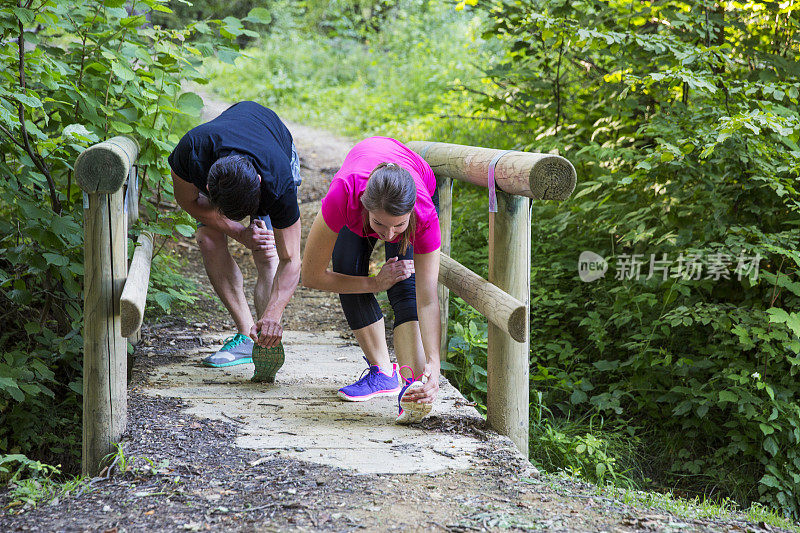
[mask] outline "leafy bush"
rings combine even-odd
[[[159,212],[156,204],[172,197],[165,157],[179,137],[170,130],[176,116],[197,113],[202,102],[197,95],[181,92],[181,80],[204,81],[196,66],[202,58],[216,53],[231,61],[238,53],[225,43],[243,31],[240,20],[195,21],[186,28],[166,30],[147,22],[152,11],[170,11],[159,0],[84,2],[47,0],[0,7],[0,149],[0,309],[0,445],[0,453],[26,454],[73,469],[80,449],[82,320],[82,193],[74,183],[72,165],[78,153],[91,143],[118,134],[129,134],[140,142],[139,174],[142,178],[143,225],[160,235],[167,237],[186,215]],[[192,45],[191,38],[206,34],[213,40]]]
[[[688,2],[599,4],[587,1],[492,1],[486,37],[496,36],[508,50],[488,71],[496,89],[480,100],[486,113],[518,122],[529,131],[517,138],[523,147],[539,151],[557,149],[578,167],[579,188],[572,200],[561,206],[536,206],[533,231],[531,312],[533,383],[555,414],[600,413],[613,425],[653,438],[654,478],[661,483],[732,495],[742,502],[762,501],[797,516],[800,511],[800,387],[796,379],[800,362],[800,259],[797,228],[800,224],[798,88],[797,48],[789,45],[798,27],[797,7],[767,3],[721,6]],[[588,249],[609,259],[612,268],[604,279],[585,284],[577,278],[577,256]],[[703,257],[720,268],[695,279],[675,275],[680,255]],[[739,262],[740,257],[762,257],[758,275]],[[657,268],[664,254],[672,260],[666,280]],[[629,268],[635,253],[644,263],[641,277]]]

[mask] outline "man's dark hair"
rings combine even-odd
[[[247,217],[256,215],[260,204],[260,182],[257,171],[248,157],[240,154],[231,154],[217,160],[209,169],[207,181],[210,202],[226,217],[232,220],[241,220]]]

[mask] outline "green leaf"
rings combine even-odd
[[[775,432],[775,429],[770,425],[765,424],[760,422],[759,426],[762,432],[765,436],[770,435]]]
[[[764,439],[763,445],[763,449],[770,453],[773,457],[777,455],[779,451],[779,448],[776,442],[772,436],[770,436]]]
[[[5,377],[0,377],[0,389],[5,391],[15,400],[21,402],[25,399],[24,393],[19,389],[15,380],[11,378]]]
[[[766,311],[769,316],[769,321],[772,323],[785,323],[789,320],[789,316],[787,312],[780,308],[776,308],[772,307]]]
[[[573,405],[576,405],[585,402],[587,399],[587,395],[583,390],[575,389],[571,395],[570,400]]]
[[[204,101],[200,96],[192,92],[187,92],[180,95],[176,103],[177,106],[180,110],[188,115],[194,116],[198,116],[204,107]]]
[[[760,484],[773,488],[779,488],[780,484],[779,480],[774,476],[770,474],[765,474],[759,481]]]
[[[126,82],[134,80],[136,76],[132,69],[128,65],[123,62],[119,60],[114,60],[111,64],[112,70],[119,80]]]
[[[82,124],[70,124],[63,128],[62,133],[62,137],[74,139],[80,141],[86,141],[90,143],[95,143],[99,141],[99,137],[91,132]]]
[[[272,16],[269,10],[260,6],[255,8],[251,9],[247,16],[244,20],[250,22],[257,23],[266,24],[272,21]]]
[[[739,398],[736,394],[732,392],[727,390],[719,391],[719,402],[725,402],[738,403]]]
[[[69,264],[69,258],[59,254],[49,253],[42,253],[43,256],[47,262],[49,264],[57,266],[65,266]]]
[[[175,226],[175,228],[180,234],[186,237],[190,237],[194,234],[195,230],[193,227],[185,224],[179,224]]]
[[[154,294],[154,298],[157,304],[161,307],[164,312],[169,313],[170,311],[171,303],[173,298],[169,294],[165,292],[158,292]]]
[[[109,125],[118,133],[123,134],[132,132],[133,128],[129,124],[117,121],[109,121]]]

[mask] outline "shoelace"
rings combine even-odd
[[[374,375],[377,376],[377,373],[380,372],[380,367],[377,365],[372,365],[366,357],[363,357],[368,366],[367,368],[363,370],[357,382],[359,382],[367,376],[367,380],[369,377]]]
[[[415,376],[413,368],[407,365],[403,365],[398,368],[398,373],[405,384],[409,384],[415,381],[421,381],[423,374],[418,375],[420,376]],[[412,377],[408,378],[403,377],[401,373],[402,369],[408,369]]]
[[[246,336],[237,333],[236,335],[226,338],[223,345],[222,350],[226,350],[237,346],[246,340],[247,338]]]

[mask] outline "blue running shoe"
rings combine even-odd
[[[368,400],[379,396],[394,395],[401,389],[399,379],[399,375],[397,369],[397,365],[393,363],[392,368],[393,372],[391,376],[383,373],[378,365],[370,365],[368,369],[364,371],[361,378],[354,384],[339,389],[338,396],[345,401],[359,402]],[[366,358],[363,359],[369,364]]]
[[[248,336],[241,334],[237,334],[227,338],[220,350],[202,360],[202,362],[205,366],[216,367],[224,367],[242,364],[252,363],[252,354],[254,343]]]
[[[416,423],[420,421],[429,414],[432,408],[432,404],[412,401],[404,401],[403,397],[407,391],[422,387],[424,382],[414,377],[413,370],[409,367],[404,365],[402,368],[408,368],[411,373],[411,377],[407,378],[401,377],[404,383],[398,396],[398,415],[396,421],[397,424],[409,424]]]

